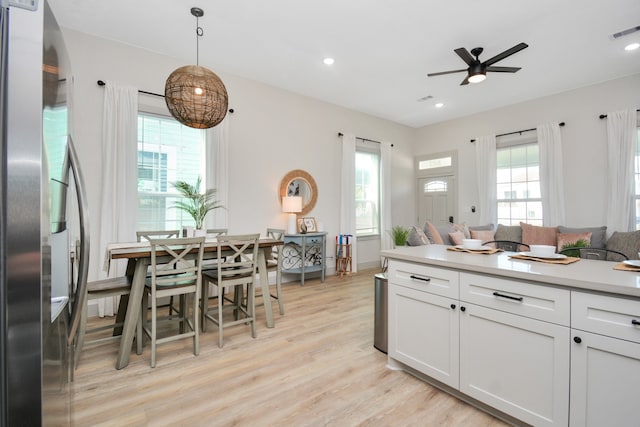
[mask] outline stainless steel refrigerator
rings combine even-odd
[[[74,317],[78,317],[77,308],[82,301],[76,296],[70,258],[72,251],[69,220],[79,221],[78,214],[69,212],[69,207],[78,203],[71,203],[67,196],[75,194],[74,173],[70,169],[73,153],[69,131],[72,114],[69,95],[73,80],[61,33],[46,0],[0,0],[1,49],[0,54],[0,129],[2,141],[0,156],[1,189],[0,210],[0,370],[1,426],[70,425],[70,404],[71,356]]]

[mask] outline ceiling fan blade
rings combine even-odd
[[[475,60],[475,58],[470,54],[466,48],[459,48],[454,50],[455,53],[466,63],[470,66],[474,64]]]
[[[520,70],[522,68],[520,67],[511,67],[493,66],[489,66],[485,68],[487,72],[491,71],[492,72],[505,72],[514,73]]]
[[[469,77],[467,74],[467,77],[462,81],[460,85],[465,85],[469,84]]]
[[[465,72],[468,70],[466,69],[461,69],[457,70],[454,70],[441,72],[431,73],[427,74],[428,78],[429,77],[448,74],[461,72]]]
[[[493,57],[482,63],[487,66],[491,65],[528,47],[527,43],[519,43],[519,44]]]

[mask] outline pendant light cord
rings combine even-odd
[[[196,44],[197,48],[196,57],[196,65],[199,66],[199,38],[203,36],[203,28],[199,26],[199,18],[200,17],[196,16],[196,26],[197,24],[196,33]]]

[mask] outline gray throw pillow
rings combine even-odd
[[[511,226],[506,226],[499,223],[495,235],[495,240],[505,240],[518,242],[522,242],[522,229],[519,225]]]
[[[467,227],[470,229],[468,230],[483,231],[490,230],[494,230],[494,225],[492,224],[488,224],[484,225],[472,226]]]
[[[559,225],[558,228],[559,233],[577,233],[590,232],[592,233],[590,246],[594,248],[605,248],[606,240],[606,236],[607,226],[574,228]]]
[[[640,252],[640,231],[626,232],[621,232],[615,231],[608,240],[606,244],[606,248],[609,249],[624,253],[631,259],[639,259],[638,252]]]
[[[407,240],[406,244],[409,246],[418,246],[431,244],[427,236],[421,228],[417,226],[413,226],[410,230]]]

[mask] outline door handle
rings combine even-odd
[[[453,216],[449,216],[449,223],[454,223],[454,218]]]

